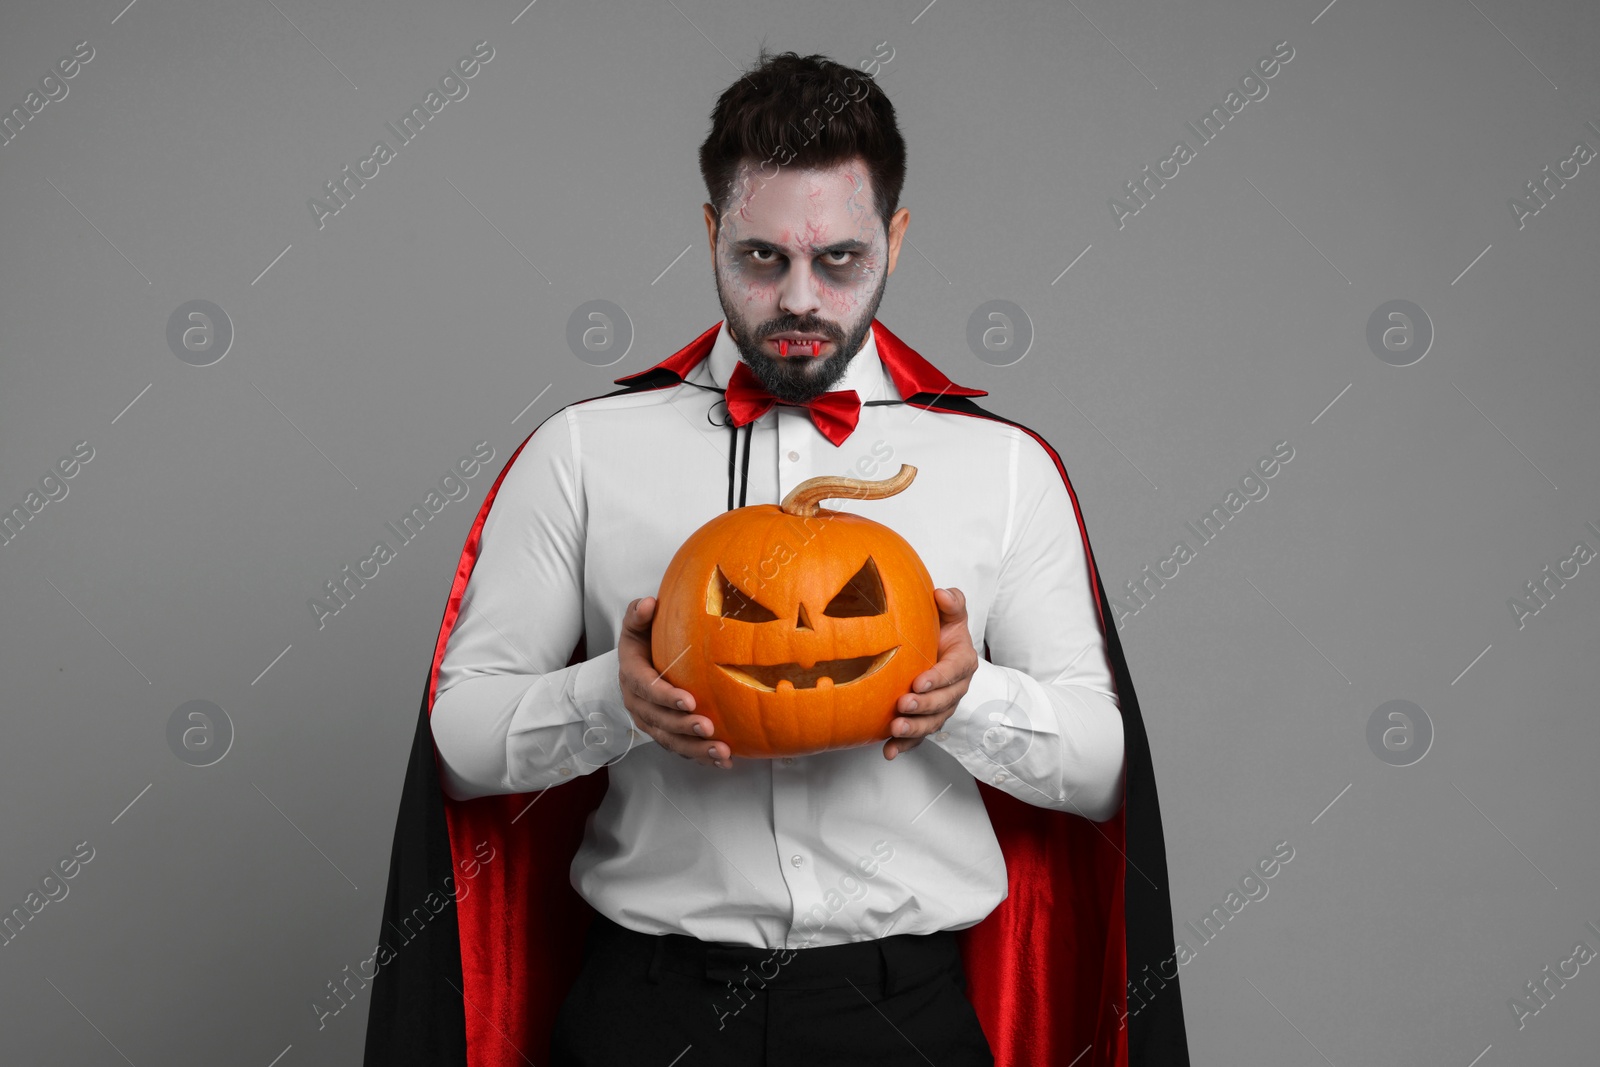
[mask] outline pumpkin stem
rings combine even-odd
[[[815,517],[819,512],[818,502],[827,498],[880,499],[900,493],[910,485],[916,474],[916,467],[902,463],[897,474],[882,480],[869,480],[837,475],[825,475],[809,478],[796,485],[782,500],[779,506],[784,513],[802,517]]]

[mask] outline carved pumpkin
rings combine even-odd
[[[940,617],[928,571],[912,547],[889,527],[857,515],[818,507],[824,498],[878,499],[899,493],[912,482],[916,468],[903,464],[895,477],[879,481],[824,475],[800,482],[780,503],[749,506],[722,513],[692,534],[675,554],[663,577],[652,627],[652,660],[667,681],[694,694],[697,711],[714,722],[713,740],[725,741],[736,758],[770,758],[852,747],[888,738],[897,699],[910,691],[911,680],[936,663]]]

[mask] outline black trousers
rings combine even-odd
[[[993,1056],[970,1000],[955,934],[902,935],[848,944],[787,951],[711,943],[679,935],[654,936],[632,931],[597,913],[587,936],[581,970],[557,1016],[552,1041],[552,1067],[721,1067],[809,1067],[860,1064],[882,1067],[993,1067]]]

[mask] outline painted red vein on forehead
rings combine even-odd
[[[830,228],[827,224],[818,222],[808,219],[802,241],[814,249],[830,243]]]

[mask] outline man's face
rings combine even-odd
[[[910,212],[903,207],[894,213],[887,233],[876,211],[870,175],[862,161],[856,160],[826,169],[784,168],[769,176],[749,160],[741,165],[719,228],[713,205],[704,206],[719,298],[725,314],[726,326],[758,380],[779,399],[803,402],[828,390],[837,382],[864,341],[881,300],[887,277],[893,271]],[[781,341],[791,342],[783,355]]]

